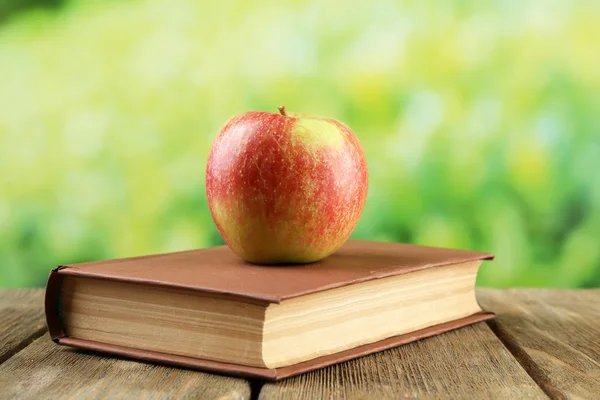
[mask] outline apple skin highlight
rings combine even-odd
[[[366,200],[368,185],[367,165],[363,150],[356,135],[345,125],[334,120],[287,112],[282,106],[279,113],[251,111],[234,117],[226,123],[217,136],[209,154],[206,173],[206,193],[211,214],[219,232],[228,246],[238,255],[247,261],[258,264],[309,263],[322,259],[339,249],[348,238],[358,222]]]

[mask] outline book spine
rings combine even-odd
[[[45,296],[45,313],[48,330],[53,341],[58,342],[59,339],[66,336],[61,316],[62,301],[61,300],[63,276],[58,271],[62,268],[60,267],[51,271],[47,282]]]

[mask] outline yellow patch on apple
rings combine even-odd
[[[339,148],[344,145],[345,141],[343,134],[338,127],[332,122],[323,119],[311,118],[305,118],[303,119],[297,119],[293,129],[293,135],[294,139],[299,140],[306,146],[328,147],[333,148]]]

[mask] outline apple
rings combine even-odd
[[[226,123],[215,139],[209,154],[206,172],[206,194],[211,214],[219,232],[232,251],[247,261],[258,264],[309,263],[325,258],[340,248],[348,238],[358,222],[366,200],[368,184],[367,165],[363,150],[356,135],[344,124],[333,119],[286,112],[285,107],[279,107],[279,113],[251,111],[235,116]]]

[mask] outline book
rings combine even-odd
[[[52,339],[59,344],[144,360],[234,375],[276,380],[379,351],[491,318],[494,313],[484,312],[477,303],[474,287],[478,270],[483,260],[493,259],[493,254],[404,244],[350,240],[335,254],[316,263],[300,265],[264,266],[246,263],[224,246],[205,249],[60,266],[51,272],[46,289],[45,308],[48,327]]]

